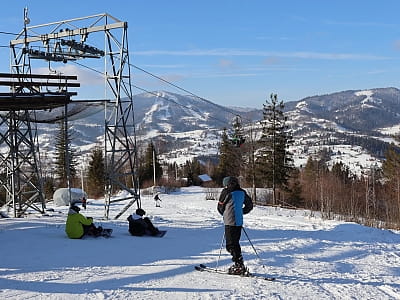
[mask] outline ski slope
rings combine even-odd
[[[129,210],[118,220],[101,220],[104,213],[103,201],[89,200],[88,207],[83,213],[94,218],[95,223],[114,230],[112,238],[86,238],[82,240],[72,240],[67,238],[64,231],[68,207],[54,207],[49,202],[48,215],[43,216],[33,213],[26,218],[17,219],[7,218],[0,219],[0,299],[211,299],[400,299],[400,232],[370,228],[351,223],[323,220],[307,211],[262,207],[255,207],[251,213],[245,216],[245,228],[257,252],[253,248],[244,233],[241,241],[244,258],[251,272],[276,277],[276,281],[269,282],[258,279],[194,271],[194,265],[202,263],[225,270],[231,263],[230,257],[221,246],[223,231],[222,220],[216,210],[216,201],[205,200],[205,191],[200,187],[190,187],[169,195],[160,194],[162,207],[156,207],[153,198],[149,196],[142,196],[142,205],[157,227],[168,231],[164,238],[133,237],[128,234],[126,218],[133,208]],[[127,202],[117,202],[111,206],[110,217],[115,216]]]

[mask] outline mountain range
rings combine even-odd
[[[325,147],[330,157],[330,162],[341,161],[348,165],[353,172],[359,174],[374,165],[379,166],[390,143],[394,142],[393,135],[400,131],[400,90],[396,88],[377,88],[368,90],[353,90],[309,97],[296,101],[285,103],[285,111],[295,142],[291,149],[297,166],[303,166],[310,155],[316,155]],[[217,157],[221,134],[224,129],[231,129],[233,120],[240,118],[247,134],[252,130],[260,132],[260,126],[256,125],[262,118],[262,109],[239,108],[222,106],[201,98],[190,95],[183,95],[165,91],[134,95],[134,114],[138,147],[143,149],[151,139],[154,142],[162,160],[180,164],[194,157],[204,160]],[[70,130],[73,145],[79,148],[83,155],[104,139],[104,112],[99,112],[90,116],[70,122]],[[52,153],[55,126],[39,125],[41,150],[47,153]]]
[[[353,90],[334,93],[326,95],[309,97],[304,99],[286,104],[286,111],[296,142],[293,150],[297,155],[297,165],[304,164],[309,155],[315,154],[323,148],[328,149],[330,155],[331,163],[341,161],[348,165],[353,172],[359,174],[374,165],[379,166],[384,158],[385,153],[391,143],[396,143],[394,136],[399,133],[400,117],[400,91],[396,88],[379,88],[367,90]]]

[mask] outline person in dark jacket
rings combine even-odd
[[[243,222],[243,215],[249,213],[253,208],[253,203],[247,192],[240,187],[238,179],[235,177],[231,176],[223,178],[223,184],[224,188],[221,193],[217,208],[218,212],[222,215],[225,227],[226,250],[231,254],[234,265],[229,268],[229,274],[244,274],[246,271],[244,264],[239,241],[240,240]]]
[[[86,197],[82,197],[81,203],[82,201],[82,207],[86,210],[87,201]]]
[[[156,206],[157,207],[161,207],[159,202],[163,202],[162,201],[159,197],[159,194],[156,194],[154,197],[155,202]]]
[[[146,213],[143,209],[139,208],[135,211],[135,212],[127,218],[127,219],[129,223],[129,230],[130,234],[134,236],[153,235],[153,236],[158,234],[159,230],[152,224],[151,220],[147,217],[143,217]]]

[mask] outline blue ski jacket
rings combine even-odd
[[[253,208],[253,204],[251,199],[247,193],[239,185],[237,181],[232,184],[228,184],[228,186],[222,190],[219,200],[217,208],[218,212],[223,216],[223,220],[225,225],[236,226],[243,226],[243,215],[249,213]]]

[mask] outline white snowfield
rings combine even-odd
[[[276,277],[274,282],[221,274],[213,274],[194,270],[195,265],[202,263],[225,269],[231,264],[230,257],[221,245],[223,234],[223,224],[216,210],[216,201],[205,200],[205,190],[199,187],[190,187],[169,195],[160,194],[162,208],[156,208],[153,198],[149,196],[142,197],[142,205],[157,227],[168,231],[164,238],[136,237],[128,235],[126,218],[131,209],[118,220],[112,220],[126,203],[118,202],[111,206],[110,220],[101,220],[104,213],[103,201],[89,200],[85,215],[94,217],[96,224],[115,230],[112,238],[87,238],[80,240],[69,240],[64,233],[67,207],[57,207],[45,217],[32,213],[29,217],[20,219],[6,218],[0,219],[0,299],[186,299],[380,299],[400,299],[400,232],[369,228],[355,224],[336,221],[326,221],[310,215],[309,211],[255,207],[251,213],[245,216],[245,228],[255,248],[256,253],[243,232],[241,242],[245,261],[251,272]],[[53,208],[51,202],[47,208]]]

